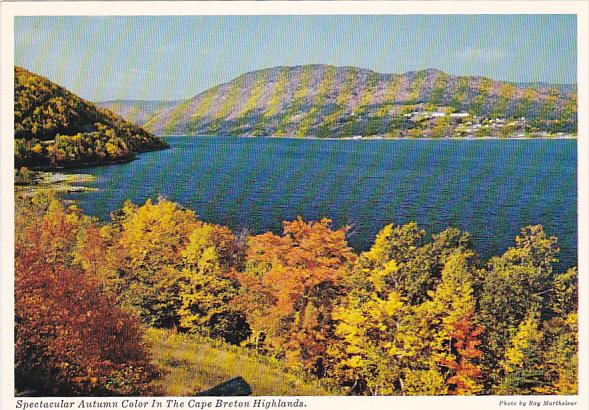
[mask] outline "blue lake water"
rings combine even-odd
[[[130,163],[71,171],[93,174],[98,178],[92,183],[99,191],[70,194],[68,198],[77,200],[86,213],[106,219],[128,199],[138,204],[161,195],[195,211],[202,220],[239,229],[245,227],[255,234],[267,231],[281,232],[282,222],[300,215],[307,220],[316,220],[324,216],[331,218],[336,226],[351,225],[350,244],[359,251],[369,248],[377,232],[387,223],[403,224],[413,220],[429,233],[436,233],[448,227],[454,227],[470,232],[475,249],[484,257],[500,254],[512,245],[521,227],[532,224],[542,224],[547,232],[559,238],[561,269],[577,264],[577,140],[309,140],[253,138],[166,137],[171,149],[141,154],[139,159]]]

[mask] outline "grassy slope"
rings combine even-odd
[[[223,345],[215,346],[214,342],[200,337],[173,333],[165,330],[149,329],[147,333],[147,341],[151,349],[154,361],[164,372],[163,376],[158,380],[155,387],[166,396],[191,396],[195,393],[207,389],[236,376],[241,376],[249,383],[255,396],[286,396],[337,395],[342,393],[323,386],[317,381],[285,371],[279,362],[259,355],[240,347]]]

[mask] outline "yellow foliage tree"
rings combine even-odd
[[[183,303],[178,311],[180,318],[180,326],[191,332],[196,332],[216,338],[222,338],[232,343],[239,343],[249,336],[249,331],[243,314],[236,309],[230,302],[237,294],[237,284],[233,267],[229,265],[231,258],[231,246],[236,240],[228,228],[203,223],[195,228],[190,235],[189,242],[182,254],[184,268],[181,272],[186,282],[182,285],[180,296]]]

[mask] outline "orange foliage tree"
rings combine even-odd
[[[341,280],[355,256],[346,243],[346,229],[333,230],[329,219],[307,223],[299,217],[294,221],[284,223],[284,232],[282,236],[267,233],[249,238],[245,272],[238,274],[242,291],[235,301],[245,309],[248,322],[252,328],[252,341],[259,348],[268,348],[279,356],[283,356],[289,364],[300,364],[305,368],[317,374],[322,375],[327,340],[333,330],[331,314],[337,293],[341,291]]]
[[[148,385],[155,375],[142,341],[142,335],[136,319],[115,306],[111,297],[103,292],[95,280],[71,264],[75,240],[81,226],[93,223],[75,210],[66,210],[58,201],[52,201],[45,215],[37,221],[28,221],[28,225],[18,234],[15,249],[15,384],[18,391],[31,395],[122,395],[139,394],[148,391]]]
[[[483,352],[476,347],[482,343],[478,337],[484,330],[484,326],[477,326],[473,325],[474,311],[472,310],[462,316],[459,321],[452,323],[452,330],[449,335],[454,342],[453,346],[456,351],[456,356],[448,359],[443,359],[441,364],[447,367],[454,372],[452,376],[448,378],[447,383],[450,387],[449,392],[454,395],[470,395],[480,393],[483,388],[481,383],[482,371],[480,367],[476,365],[476,360],[481,358]]]

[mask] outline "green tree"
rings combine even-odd
[[[531,226],[522,229],[516,240],[516,246],[508,249],[502,256],[491,258],[480,288],[479,302],[482,323],[486,330],[483,338],[484,368],[491,373],[487,379],[487,389],[492,384],[498,383],[499,378],[497,364],[502,360],[508,347],[507,344],[513,334],[532,309],[541,314],[546,311],[546,303],[552,290],[552,263],[556,261],[556,255],[559,250],[555,237],[548,237],[541,226]]]
[[[521,324],[520,324],[510,342],[503,359],[500,363],[502,377],[494,392],[501,395],[526,394],[532,394],[544,385],[544,368],[541,353],[542,333],[540,329],[540,315],[536,310],[532,310]]]

